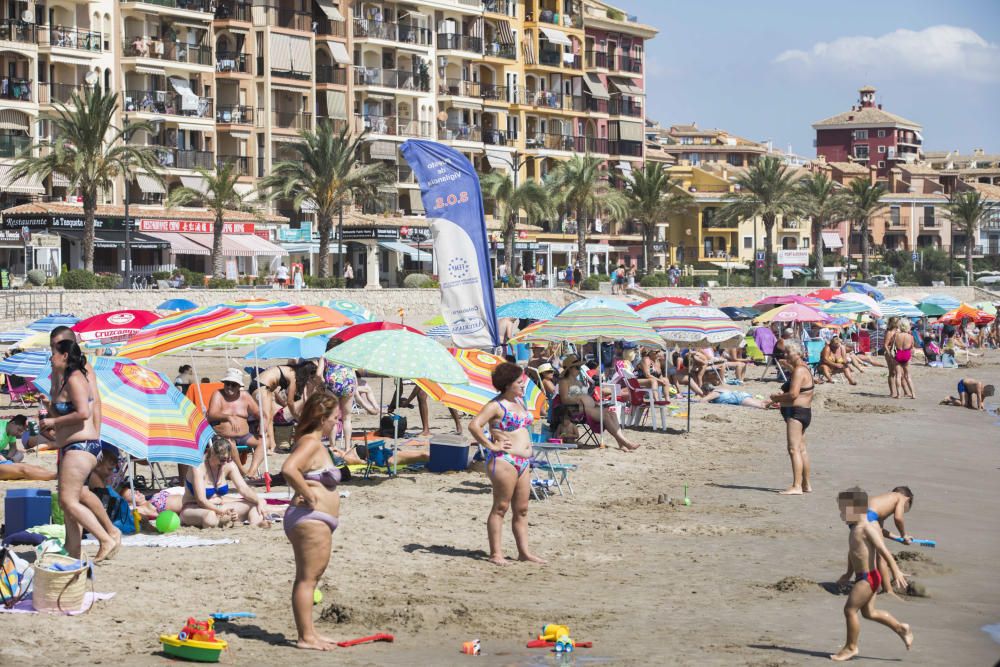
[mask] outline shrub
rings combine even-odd
[[[61,275],[61,282],[63,287],[68,290],[88,290],[95,289],[97,284],[97,277],[91,272],[81,269],[75,269],[66,272]]]
[[[404,278],[403,283],[403,287],[410,288],[419,288],[424,287],[431,281],[431,277],[422,273],[411,273]]]
[[[223,278],[217,278],[213,277],[209,279],[207,286],[210,289],[232,289],[236,287],[237,282],[234,280]]]
[[[205,283],[205,274],[203,273],[193,271],[179,266],[178,270],[184,278],[185,282],[185,286],[192,287],[202,287]]]
[[[154,281],[167,280],[171,277],[171,272],[165,271],[152,272],[152,278]]]
[[[306,286],[312,288],[320,289],[341,288],[345,286],[344,278],[332,277],[321,278],[316,276],[305,275],[304,279]]]
[[[600,282],[597,276],[591,275],[584,279],[580,285],[580,289],[586,291],[595,291],[599,290]]]
[[[29,283],[34,286],[39,287],[45,284],[47,277],[43,271],[39,269],[33,269],[28,272],[26,277],[28,282]]]
[[[96,280],[96,289],[116,289],[120,287],[122,283],[122,276],[119,274],[112,274],[98,274],[95,276]]]

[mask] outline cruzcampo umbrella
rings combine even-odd
[[[754,323],[762,323],[779,322],[784,323],[807,322],[830,322],[831,316],[814,308],[802,304],[792,303],[768,311],[760,315],[754,319]]]
[[[169,299],[163,302],[156,307],[156,310],[177,312],[196,309],[198,306],[193,302],[186,299],[177,298],[173,299]]]
[[[348,318],[355,324],[363,323],[373,321],[374,317],[372,312],[367,308],[351,301],[334,299],[323,301],[320,305],[336,311]]]
[[[20,352],[0,361],[0,374],[13,375],[26,378],[34,378],[44,373],[48,373],[50,368],[51,350],[33,350]]]
[[[39,319],[27,325],[27,329],[31,331],[48,333],[59,326],[66,326],[70,327],[79,322],[79,318],[70,314],[53,313]]]
[[[81,343],[95,341],[101,343],[113,343],[124,342],[145,326],[159,319],[159,315],[151,311],[145,310],[119,310],[101,314],[79,321],[70,328],[77,334]]]
[[[536,320],[545,320],[550,319],[556,316],[560,309],[556,306],[546,301],[538,299],[520,299],[497,308],[496,314],[498,318],[506,318]]]
[[[414,383],[435,399],[454,409],[473,415],[477,413],[497,396],[497,391],[492,384],[491,378],[493,370],[505,361],[502,357],[477,350],[466,350],[455,348],[447,348],[449,352],[461,366],[466,375],[466,382],[459,384],[445,384],[423,379],[415,379]],[[527,410],[537,419],[541,419],[547,403],[544,394],[537,385],[525,376],[524,404]]]
[[[259,346],[255,354],[249,354],[244,358],[271,359],[317,359],[323,356],[330,334],[319,334],[308,336],[285,336],[271,340]]]
[[[120,355],[136,361],[142,361],[157,356],[189,347],[208,340],[231,333],[251,323],[254,319],[246,313],[222,306],[209,306],[195,310],[181,312],[155,321],[147,325],[129,339],[119,351]]]
[[[572,302],[559,311],[557,315],[561,315],[579,310],[608,309],[632,313],[632,309],[626,302],[604,297],[591,297]]]

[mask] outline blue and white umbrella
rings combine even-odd
[[[569,304],[559,311],[558,315],[562,315],[579,310],[608,309],[622,311],[634,315],[635,312],[626,302],[604,297],[593,297],[579,300]]]
[[[438,338],[444,338],[451,339],[451,332],[449,326],[446,324],[442,324],[429,329],[426,333],[427,337]]]
[[[71,327],[81,320],[79,317],[69,314],[52,313],[27,325],[27,329],[31,331],[47,333],[59,326],[64,326]]]
[[[0,332],[0,343],[14,343],[23,339],[31,335],[34,332],[23,329],[19,329],[17,330],[12,330]]]
[[[373,321],[373,315],[371,310],[359,304],[345,300],[332,299],[321,302],[320,305],[331,309],[351,319],[356,324],[365,323]]]
[[[879,304],[884,317],[894,317],[919,318],[925,315],[914,303],[904,300],[886,300]]]
[[[498,318],[528,319],[531,320],[547,320],[556,316],[560,309],[556,306],[546,301],[537,299],[521,299],[498,307],[496,313]]]
[[[18,353],[0,362],[0,373],[28,378],[37,378],[41,373],[49,373],[51,352],[47,350],[33,350]]]
[[[870,285],[860,282],[852,281],[844,284],[841,289],[841,292],[846,293],[856,293],[868,295],[877,302],[884,300],[884,294]]]

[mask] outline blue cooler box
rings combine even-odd
[[[464,471],[468,468],[470,444],[468,440],[461,436],[435,435],[430,442],[430,457],[426,467],[430,472]]]
[[[8,489],[5,498],[5,534],[10,535],[37,526],[49,524],[51,520],[51,507],[52,495],[50,490],[46,489],[25,488],[21,489]]]

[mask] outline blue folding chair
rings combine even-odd
[[[806,352],[807,356],[806,361],[810,368],[814,377],[818,376],[818,369],[822,356],[822,352],[826,344],[822,339],[810,340],[806,342]]]

